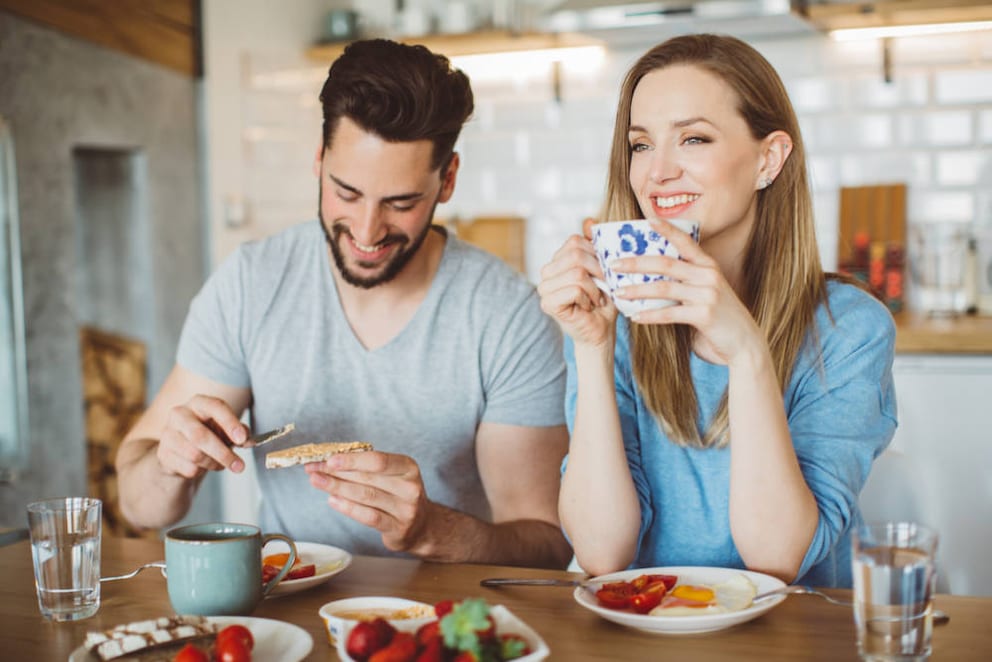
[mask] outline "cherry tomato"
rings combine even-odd
[[[220,646],[221,642],[231,639],[236,639],[242,642],[249,651],[253,649],[254,641],[252,633],[247,627],[238,624],[234,624],[223,628],[218,633],[216,639],[217,645]]]
[[[610,609],[625,609],[629,607],[632,595],[614,591],[604,587],[598,590],[595,595],[600,605]]]
[[[664,591],[646,591],[635,595],[630,598],[630,605],[636,613],[644,614],[650,611],[655,607],[659,605],[664,594]]]
[[[251,651],[245,644],[243,640],[234,637],[230,637],[224,640],[218,640],[215,645],[215,657],[218,662],[250,662],[251,658]]]
[[[674,575],[652,574],[647,575],[647,584],[653,584],[658,582],[662,582],[666,585],[666,590],[670,590],[677,583],[678,577]]]
[[[637,592],[639,592],[647,585],[648,581],[648,575],[642,574],[629,581]]]
[[[187,643],[176,655],[172,662],[210,662],[207,654],[203,651],[195,646],[191,643]]]
[[[274,578],[279,572],[280,568],[267,564],[262,566],[262,582],[266,583]]]
[[[602,585],[601,589],[629,597],[637,592],[637,590],[630,582],[622,581],[616,582],[609,582]]]
[[[307,565],[296,565],[288,572],[284,579],[291,580],[315,576],[315,564],[309,564]]]

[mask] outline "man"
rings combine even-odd
[[[293,421],[298,431],[255,451],[262,494],[261,523],[266,531],[282,531],[298,540],[330,543],[361,554],[407,554],[431,560],[565,567],[571,554],[557,522],[558,467],[568,445],[563,412],[564,377],[559,331],[540,311],[534,288],[503,263],[430,225],[436,205],[451,198],[460,161],[453,146],[474,105],[468,78],[429,50],[378,39],[352,43],[332,66],[320,96],[323,106],[323,138],[313,166],[319,181],[319,222],[303,223],[260,242],[245,244],[224,262],[193,301],[180,341],[175,367],[148,410],[123,441],[117,460],[123,513],[137,526],[163,528],[184,516],[206,471],[243,471],[244,463],[230,448],[244,445],[249,432],[238,418],[249,407],[254,430],[267,430]],[[304,441],[372,441],[375,451],[347,454],[301,468],[263,469],[265,453]]]

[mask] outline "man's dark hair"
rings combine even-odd
[[[329,147],[340,118],[346,116],[364,130],[375,134],[389,142],[408,142],[427,139],[433,142],[432,168],[448,164],[461,128],[473,111],[474,101],[468,77],[462,71],[452,68],[447,57],[433,53],[423,46],[403,44],[383,39],[353,41],[331,66],[320,95],[323,113],[323,146]]]

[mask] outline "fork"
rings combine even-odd
[[[820,597],[833,604],[845,607],[853,607],[853,603],[835,598],[825,593],[806,585],[788,585],[783,587],[765,592],[758,595],[753,599],[752,605],[778,595],[796,594],[815,595]],[[932,611],[932,619],[933,625],[943,625],[948,623],[950,619],[949,615],[944,611],[936,609]]]
[[[823,598],[829,602],[841,606],[852,607],[853,603],[837,599],[827,594],[806,585],[789,585],[758,594],[752,601],[752,603],[757,603],[778,595],[797,594],[801,594],[816,595]]]
[[[133,578],[134,577],[143,570],[149,568],[158,568],[163,569],[166,567],[164,562],[153,562],[145,564],[130,572],[120,575],[104,577],[99,578],[101,582],[113,581]]]

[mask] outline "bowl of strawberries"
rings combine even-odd
[[[383,618],[347,623],[337,642],[337,653],[342,661],[351,662],[500,662],[512,660],[519,662],[535,662],[547,658],[550,650],[539,634],[502,605],[489,605],[485,600],[474,598],[459,601],[445,600],[434,605],[436,617],[426,622],[395,621],[391,622]]]

